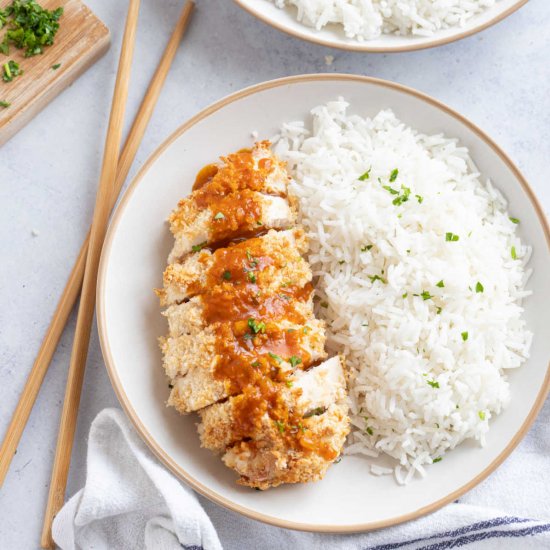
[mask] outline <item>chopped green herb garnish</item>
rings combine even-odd
[[[223,279],[227,280],[227,281],[231,280],[231,272],[229,270],[225,270],[222,275]]]
[[[433,465],[434,464],[440,462],[442,459],[442,457],[437,457],[432,460]]]
[[[392,171],[390,175],[389,180],[390,182],[394,182],[397,178],[398,174],[399,173],[397,168],[393,170]]]
[[[365,431],[366,431],[368,435],[372,436],[374,432],[373,431],[371,427],[367,427]]]
[[[291,388],[293,386],[293,382],[290,380],[286,380],[285,383],[287,387]]]
[[[4,82],[11,82],[15,77],[19,76],[24,72],[20,68],[19,64],[12,60],[10,60],[3,64],[3,75],[2,77]]]
[[[419,295],[414,295],[416,296],[420,296],[425,301],[429,299],[432,299],[433,297],[428,291],[424,291]]]
[[[263,224],[264,223],[260,220],[259,220],[255,223],[259,226],[262,226]]]
[[[320,306],[324,308],[328,308],[329,304],[325,301],[324,301],[320,303]]]
[[[56,63],[58,64],[54,64],[51,68],[53,69],[51,70],[56,70],[60,68],[61,64],[62,63]]]
[[[478,293],[483,293],[484,291],[484,287],[479,280],[476,284],[475,288],[475,292]]]
[[[459,236],[454,234],[451,232],[447,232],[445,235],[445,240],[455,242],[459,240]]]
[[[288,361],[291,365],[293,368],[302,363],[302,359],[300,357],[296,356],[291,356],[288,360]]]
[[[433,388],[439,389],[440,387],[439,383],[437,381],[433,380],[426,380],[427,384],[429,385]]]
[[[11,106],[12,105],[8,102],[4,101],[0,101],[0,107],[5,108],[7,108]]]
[[[339,265],[343,265],[345,262],[345,260],[341,260],[337,263],[339,263]]]
[[[258,367],[260,366],[260,362],[257,360],[256,360],[250,365],[253,367]]]
[[[207,242],[206,241],[197,245],[193,245],[192,247],[192,251],[194,252],[198,252],[201,250],[206,246]]]
[[[402,194],[395,198],[392,202],[392,204],[398,206],[409,200],[410,192],[410,188],[402,186],[401,185]]]
[[[509,217],[509,219],[512,223],[517,224],[521,223],[519,222],[521,221],[517,218],[511,217]]]
[[[403,299],[407,298],[408,294],[406,291],[402,296]]]
[[[215,213],[214,220],[220,220],[225,218],[225,215],[221,212]]]
[[[318,407],[314,409],[305,414],[303,418],[309,418],[313,416],[317,416],[321,415],[325,412],[325,408],[323,407]]]
[[[444,288],[445,284],[444,286],[444,282],[445,281],[441,280],[435,285],[440,288]]]
[[[461,335],[463,341],[467,341],[468,339],[468,332],[462,332]]]
[[[441,307],[437,306],[436,309],[436,314],[440,315],[439,314],[441,313],[442,309]]]
[[[517,257],[515,246],[512,246],[511,249],[511,256],[514,261],[515,259],[516,261]]]
[[[285,426],[284,422],[276,420],[274,421],[280,433],[283,434],[285,431]]]
[[[416,198],[419,204],[421,204],[423,201],[424,200],[423,197],[417,194],[418,195],[415,195]]]
[[[371,244],[369,245],[365,245],[360,248],[361,252],[370,251],[372,249],[373,245]]]
[[[383,278],[378,275],[369,275],[368,277],[373,283],[378,280],[385,284],[387,284],[387,281]]]
[[[252,318],[248,318],[248,324],[249,328],[253,331],[254,334],[263,333],[265,332],[266,327],[265,322],[261,321],[259,321],[259,322]]]
[[[390,186],[384,186],[382,187],[393,195],[399,195],[399,191],[395,189]]]
[[[370,175],[370,174],[372,167],[370,168],[357,179],[360,181],[364,181],[369,179]]]
[[[275,360],[279,364],[283,362],[283,359],[278,355],[271,352],[268,352],[269,356]]]
[[[34,0],[13,0],[12,4],[4,10],[4,16],[9,17],[9,27],[4,40],[7,46],[8,42],[13,43],[17,48],[25,50],[25,57],[30,57],[38,54],[42,54],[44,46],[48,46],[53,44],[55,36],[59,28],[59,20],[63,13],[63,8],[60,7],[51,11],[43,8]]]
[[[5,35],[4,38],[0,44],[0,53],[1,53],[7,56],[8,54],[9,56],[9,46],[8,42],[7,35]]]
[[[255,284],[256,282],[256,277],[254,273],[252,272],[248,272],[247,275],[248,278],[251,283]]]
[[[483,421],[484,419],[485,421],[486,415],[484,411],[479,411],[478,414],[479,418]]]

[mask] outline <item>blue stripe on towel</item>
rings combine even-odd
[[[534,536],[541,533],[550,531],[550,523],[545,524],[541,524],[516,530],[500,531],[488,531],[473,533],[469,535],[454,539],[440,542],[418,548],[418,550],[442,550],[459,547],[476,542],[492,538],[515,537],[521,537]]]
[[[411,540],[385,544],[373,547],[369,550],[393,550],[412,544],[439,538],[454,537],[460,536],[471,532],[489,528],[497,527],[502,525],[519,524],[528,522],[533,520],[522,518],[506,516],[502,517],[499,517],[469,525],[454,530],[436,534],[428,537],[420,538]]]

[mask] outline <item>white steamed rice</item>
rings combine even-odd
[[[342,25],[346,36],[360,40],[370,40],[383,34],[430,36],[440,29],[463,26],[474,16],[494,5],[496,0],[272,0],[278,7],[293,6],[297,9],[296,16],[299,21],[318,30],[331,23]]]
[[[469,437],[484,445],[490,419],[501,412],[511,397],[506,371],[520,366],[528,356],[531,338],[522,315],[521,299],[530,293],[523,289],[530,272],[525,267],[531,251],[515,236],[517,225],[510,220],[505,199],[488,181],[482,182],[466,148],[441,135],[423,135],[401,123],[390,110],[381,111],[372,119],[347,114],[348,103],[341,99],[314,108],[312,129],[303,122],[286,123],[274,141],[274,151],[287,162],[294,180],[290,187],[299,200],[302,221],[311,240],[308,259],[317,278],[318,314],[327,321],[329,350],[344,353],[351,373],[350,388],[352,426],[347,452],[375,456],[382,452],[396,459],[395,475],[402,484],[451,449]],[[376,466],[372,472],[381,476],[389,471]],[[406,195],[410,188],[408,200],[396,205],[396,199]],[[393,182],[390,174],[397,168],[398,174]],[[369,179],[357,179],[369,170]]]

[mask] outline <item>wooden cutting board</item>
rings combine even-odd
[[[7,108],[0,107],[0,147],[8,140],[108,50],[110,39],[109,29],[79,0],[38,0],[39,5],[51,10],[60,6],[64,6],[64,13],[60,20],[60,26],[53,45],[45,48],[43,54],[24,59],[23,52],[11,45],[9,57],[0,53],[0,66],[12,59],[19,63],[24,72],[21,76],[15,78],[12,82],[6,83],[0,79],[0,100],[12,104]],[[12,4],[11,0],[0,0],[0,8]],[[51,69],[56,64],[61,64],[57,70]],[[0,40],[4,37],[4,28],[0,33]]]

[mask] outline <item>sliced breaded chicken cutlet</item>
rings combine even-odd
[[[267,142],[260,142],[251,150],[244,150],[224,158],[221,166],[213,166],[206,171],[208,178],[199,180],[199,187],[187,198],[180,201],[177,208],[169,217],[170,227],[175,239],[174,247],[169,257],[169,262],[176,262],[185,255],[198,247],[234,238],[238,235],[251,235],[261,230],[273,228],[280,229],[294,225],[296,214],[287,197],[288,176],[283,164],[274,157],[270,150]]]
[[[224,463],[238,472],[241,484],[263,489],[281,484],[318,480],[340,453],[349,428],[343,361],[338,357],[326,360],[324,323],[313,316],[312,272],[302,257],[308,247],[302,227],[294,227],[295,213],[287,195],[288,176],[284,166],[270,151],[268,142],[260,142],[250,150],[243,150],[222,159],[222,164],[206,166],[199,174],[191,196],[181,201],[169,220],[176,241],[163,276],[163,288],[157,291],[169,325],[169,334],[160,340],[164,367],[172,388],[168,403],[184,414],[199,410],[202,420],[199,430],[202,445],[222,455]]]
[[[216,250],[203,249],[188,255],[179,263],[170,263],[163,274],[163,289],[158,291],[163,306],[181,302],[197,294],[201,294],[211,290],[220,285],[242,287],[248,284],[257,286],[262,291],[293,286],[301,287],[310,282],[312,277],[310,268],[300,255],[308,248],[301,228],[277,232],[273,230],[259,237],[253,238]]]
[[[247,321],[239,321],[235,323],[221,323],[210,327],[201,333],[193,335],[185,335],[165,340],[163,348],[165,370],[173,385],[169,403],[183,413],[195,411],[242,391],[244,387],[252,385],[266,375],[265,371],[269,371],[269,375],[285,382],[288,378],[287,374],[296,368],[305,368],[313,363],[323,360],[326,356],[324,349],[325,338],[324,323],[313,318],[307,326],[296,325],[287,321],[269,322],[257,321],[251,318]]]
[[[213,323],[220,322],[235,321],[252,318],[255,314],[261,318],[268,317],[275,319],[283,318],[296,323],[305,324],[314,318],[313,309],[313,290],[309,283],[300,288],[300,293],[293,292],[293,288],[289,286],[261,289],[261,302],[258,298],[258,290],[249,286],[228,291],[228,286],[224,284],[207,291],[203,294],[192,297],[188,301],[168,307],[162,314],[168,319],[169,332],[168,337],[174,337],[197,334]]]
[[[287,387],[279,389],[277,399],[283,404],[282,411],[290,411],[299,421],[297,426],[287,426],[288,419],[275,417],[273,405],[264,400],[258,400],[256,408],[251,408],[247,402],[248,395],[242,394],[230,398],[222,403],[215,404],[199,411],[202,423],[198,426],[201,439],[201,445],[215,452],[223,452],[229,447],[242,439],[278,442],[282,431],[298,428],[303,434],[305,425],[317,422],[319,418],[332,405],[344,405],[346,396],[346,382],[342,360],[338,357],[333,357],[307,370],[300,369],[287,373],[285,383]]]
[[[333,357],[316,367],[288,376],[291,382],[285,390],[277,390],[273,400],[257,399],[245,393],[200,411],[201,421],[199,431],[202,446],[223,454],[222,460],[240,474],[239,483],[253,487],[263,489],[285,483],[291,483],[320,479],[340,452],[349,429],[347,421],[346,385],[343,363],[340,357]]]
[[[238,483],[258,489],[264,490],[285,483],[302,483],[320,480],[340,453],[349,430],[348,404],[333,405],[314,422],[305,423],[306,433],[298,439],[300,447],[288,441],[293,439],[286,436],[284,431],[277,445],[260,441],[241,441],[226,451],[222,458],[225,464],[236,471],[240,476]]]

